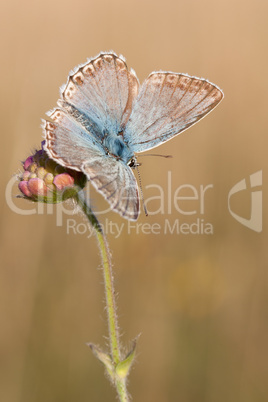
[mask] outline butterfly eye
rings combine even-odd
[[[131,167],[131,168],[136,166],[136,162],[135,158],[134,158],[130,159],[130,161],[128,162],[128,166]]]

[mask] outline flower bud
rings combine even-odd
[[[82,172],[78,172],[64,167],[58,164],[48,156],[44,149],[43,150],[44,140],[42,143],[42,149],[37,151],[23,162],[23,171],[19,178],[20,181],[18,186],[24,198],[34,201],[39,201],[49,203],[58,203],[72,197],[85,186],[87,181],[86,177]]]
[[[52,185],[53,184],[54,176],[52,173],[47,173],[45,177],[44,176],[44,181],[47,186],[50,185]]]
[[[37,170],[37,177],[41,179],[42,179],[46,176],[47,172],[44,167],[38,167]]]
[[[55,176],[55,177],[53,181],[54,184],[58,190],[62,190],[66,187],[72,187],[74,184],[74,178],[67,173],[62,173]]]
[[[28,171],[25,171],[22,175],[22,180],[26,180],[25,181],[29,180],[29,176],[32,174]]]
[[[41,196],[43,197],[47,195],[49,190],[42,179],[41,179],[37,177],[30,179],[28,182],[28,189],[33,196]]]
[[[24,165],[24,170],[27,170],[29,166],[33,163],[33,158],[34,157],[30,156],[25,160]]]
[[[25,197],[31,197],[32,195],[29,189],[28,188],[28,182],[26,181],[20,181],[19,184],[19,188],[21,192],[22,192]]]

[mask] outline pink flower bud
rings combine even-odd
[[[19,186],[20,191],[25,195],[25,196],[30,198],[32,195],[29,189],[28,188],[28,181],[20,181],[18,186]]]
[[[28,168],[33,162],[33,157],[31,156],[29,156],[25,161],[23,165],[24,169],[24,170],[28,170]]]
[[[29,171],[25,171],[22,176],[22,180],[27,181],[29,180],[31,173]]]
[[[74,178],[67,173],[61,173],[54,177],[53,183],[57,188],[58,190],[62,190],[67,187],[70,187],[74,185]]]
[[[28,181],[28,188],[32,195],[37,196],[46,196],[48,191],[48,189],[43,180],[39,178],[33,178]]]

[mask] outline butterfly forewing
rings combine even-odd
[[[141,152],[151,148],[155,147],[177,135],[198,121],[208,113],[220,102],[223,97],[222,91],[216,86],[206,80],[188,76],[189,75],[164,72],[157,72],[151,74],[143,84],[126,127],[124,137],[135,152]]]
[[[123,58],[117,56],[113,53],[104,53],[80,67],[76,73],[70,76],[67,84],[62,94],[63,100],[70,104],[82,114],[99,126],[100,134],[107,133],[112,133],[116,134],[123,129],[128,119],[132,109],[132,104],[138,93],[139,83],[134,71],[129,71]]]

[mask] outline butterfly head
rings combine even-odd
[[[131,168],[134,168],[138,166],[139,166],[135,157],[133,157],[128,161],[127,165]]]

